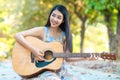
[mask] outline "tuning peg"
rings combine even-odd
[[[116,54],[111,53],[111,54],[110,57],[111,55],[111,60],[116,60]]]

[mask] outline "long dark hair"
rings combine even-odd
[[[66,8],[62,5],[57,5],[55,6],[54,6],[49,15],[47,22],[45,26],[48,27],[50,27],[50,16],[54,10],[56,10],[60,11],[63,15],[64,19],[63,17],[64,22],[60,24],[62,25],[58,26],[62,29],[61,30],[65,32],[66,38],[65,43],[66,41],[65,50],[65,51],[70,50],[68,51],[72,52],[72,36],[70,31],[69,18],[68,12]]]

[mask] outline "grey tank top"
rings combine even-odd
[[[46,42],[50,42],[57,41],[63,44],[65,38],[65,34],[62,30],[62,33],[56,38],[55,38],[52,36],[48,27],[45,27],[44,40]]]

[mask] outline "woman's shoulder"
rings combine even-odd
[[[42,40],[44,36],[43,37],[45,30],[45,26],[39,26],[37,27],[31,28],[34,30],[30,30],[33,32],[31,33],[41,38]]]
[[[43,26],[37,26],[39,27],[35,27],[32,29],[40,30],[44,30],[46,28]]]
[[[43,26],[37,26],[39,27],[35,27],[30,30],[32,31],[37,32],[41,32],[40,33],[45,31],[45,27]]]

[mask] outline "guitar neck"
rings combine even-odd
[[[61,53],[63,54],[59,53],[53,53],[53,57],[57,57],[56,58],[60,57],[64,58],[73,57],[80,57],[87,58],[93,56],[97,57],[101,57],[102,59],[115,60],[116,60],[116,54],[114,53],[108,53],[102,52],[104,53]]]
[[[53,57],[58,57],[56,58],[60,57],[64,58],[73,57],[82,57],[86,58],[92,56],[90,55],[98,56],[99,58],[100,54],[98,53],[61,53],[63,54],[59,53],[53,53]]]

